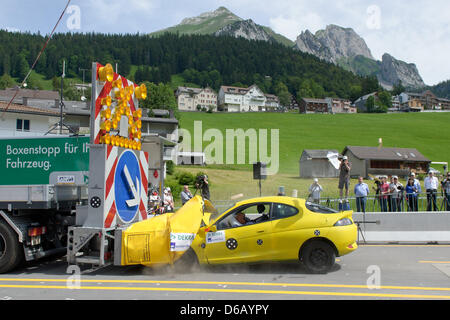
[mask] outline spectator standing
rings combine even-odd
[[[196,184],[196,188],[199,189],[201,189],[201,194],[204,199],[210,200],[210,195],[208,178],[207,175],[203,175],[198,178],[199,180]]]
[[[383,212],[387,212],[388,210],[388,196],[390,192],[390,187],[388,183],[387,182],[387,178],[388,177],[384,176],[381,178],[380,191],[381,195],[380,196],[380,203],[381,211]]]
[[[436,198],[439,181],[438,182],[437,176],[436,178],[431,170],[428,172],[428,176],[424,179],[424,185],[427,195],[427,211],[437,211],[437,202]]]
[[[170,187],[166,187],[164,191],[164,206],[165,212],[173,212],[174,208],[174,205],[173,196],[172,196]]]
[[[415,203],[415,207],[417,211],[418,209],[418,197],[422,192],[420,181],[416,178],[416,176],[414,172],[412,172],[410,176],[413,178],[414,182],[414,187],[415,187],[417,191],[417,195],[414,199]]]
[[[346,189],[345,194],[345,201],[348,202],[348,198],[350,181],[350,177],[351,165],[348,160],[348,156],[344,156],[341,161],[341,163],[339,169],[340,170],[339,177],[339,182],[338,187],[340,191],[340,202],[342,203],[343,195],[343,191],[344,187]]]
[[[405,188],[407,201],[408,207],[408,211],[417,211],[417,196],[418,192],[413,176],[410,176],[410,177]]]
[[[392,212],[401,212],[402,210],[403,186],[398,180],[398,176],[393,176],[393,183],[390,184],[391,204],[391,206]]]
[[[189,189],[188,185],[184,185],[183,188],[183,189],[180,194],[180,196],[182,204],[183,205],[193,197],[193,196]]]
[[[314,201],[312,202],[319,204],[320,202],[320,195],[323,190],[322,186],[319,183],[318,179],[316,178],[309,188],[309,193],[310,193],[308,198],[310,198]]]
[[[390,187],[392,183],[393,185],[394,181],[394,180],[393,176],[390,177],[389,188],[389,192],[387,194],[388,210],[389,212],[393,212],[392,197]]]
[[[356,198],[357,211],[365,213],[366,205],[367,201],[367,197],[369,194],[369,188],[367,184],[363,182],[363,177],[360,176],[358,179],[358,184],[355,185],[354,191]]]
[[[444,193],[445,209],[445,211],[450,211],[450,172],[447,172],[447,178],[442,181],[442,189]]]

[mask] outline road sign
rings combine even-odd
[[[123,222],[128,223],[132,221],[138,212],[140,200],[141,189],[141,179],[139,162],[134,152],[130,151],[123,152],[118,161],[115,172],[115,201],[118,215]]]
[[[0,139],[0,185],[45,185],[50,184],[50,174],[53,172],[85,172],[89,171],[89,137],[54,137],[36,138],[32,137],[30,138],[18,138]]]

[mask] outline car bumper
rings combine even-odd
[[[337,256],[342,256],[350,253],[354,251],[358,248],[357,242],[357,226],[354,224],[348,226],[336,227],[331,228],[327,236],[335,245],[338,252]]]

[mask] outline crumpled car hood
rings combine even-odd
[[[168,213],[156,216],[134,224],[122,231],[121,256],[121,265],[132,265],[139,264],[146,265],[171,264],[178,259],[189,249],[192,242],[197,234],[203,220],[206,226],[209,222],[210,213],[215,210],[211,203],[207,199],[203,200],[200,196],[195,196],[174,213]]]

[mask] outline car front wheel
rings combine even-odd
[[[191,272],[195,270],[195,268],[198,268],[199,264],[195,251],[191,248],[189,248],[174,264],[175,270],[178,272]]]
[[[334,250],[330,245],[323,241],[312,241],[302,250],[300,258],[305,267],[309,272],[317,274],[323,274],[329,272],[335,263],[336,256]]]

